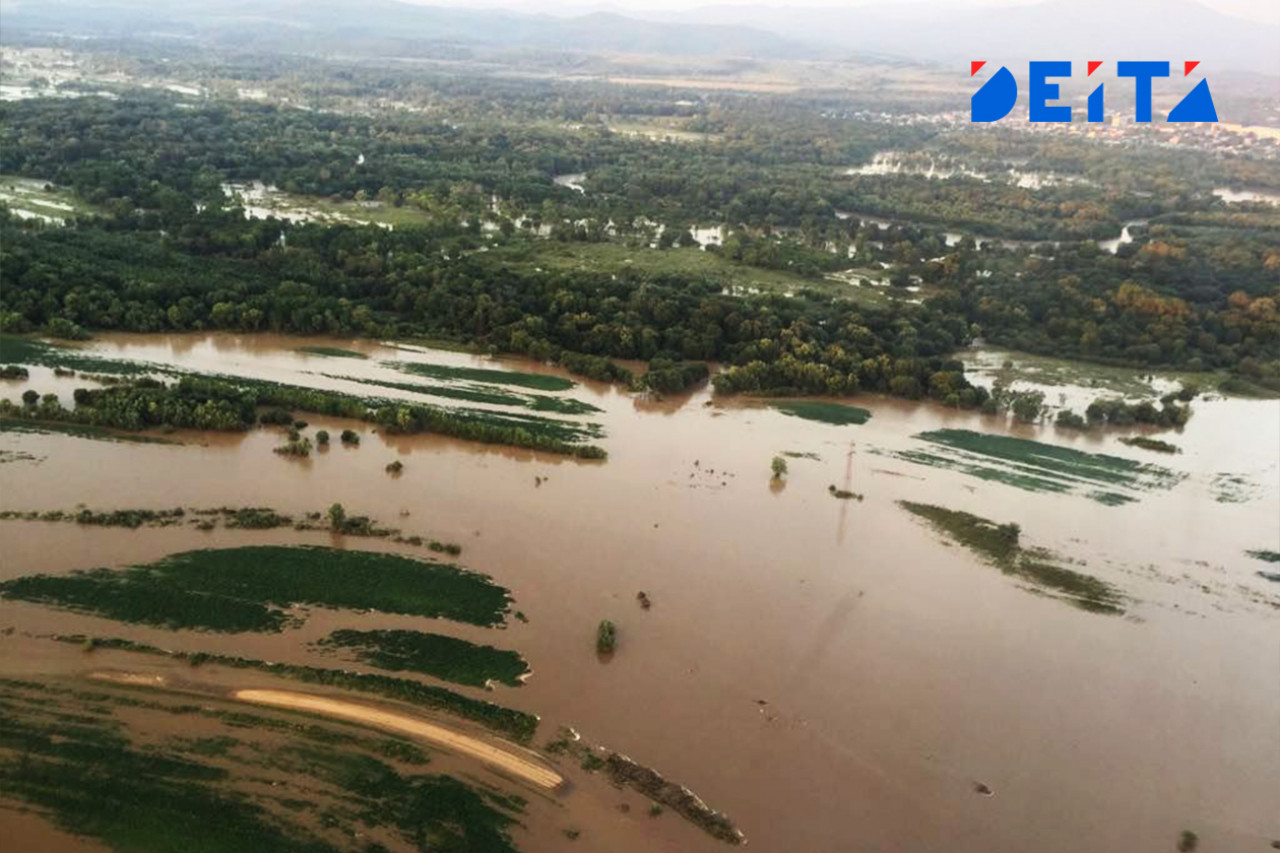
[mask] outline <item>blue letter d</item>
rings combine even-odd
[[[1002,66],[971,98],[971,122],[992,122],[1003,118],[1009,114],[1017,100],[1017,85],[1015,79],[1008,69]]]

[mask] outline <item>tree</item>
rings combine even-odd
[[[326,446],[329,444],[330,438],[328,431],[324,430],[318,430],[316,433],[315,438],[317,445]]]
[[[29,389],[22,394],[22,401],[28,406],[34,406],[39,402],[40,394],[33,389]]]
[[[771,462],[771,468],[774,479],[778,479],[787,474],[788,468],[786,460],[780,456],[774,456]]]
[[[327,512],[327,517],[330,523],[331,529],[336,532],[340,532],[346,519],[345,508],[339,503],[334,503],[329,508]]]

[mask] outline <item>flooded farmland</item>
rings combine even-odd
[[[317,667],[341,664],[316,644],[336,628],[423,628],[520,651],[533,673],[521,687],[459,688],[460,693],[540,716],[535,749],[565,726],[680,783],[732,819],[753,847],[764,850],[1171,850],[1181,830],[1194,828],[1205,850],[1263,850],[1277,836],[1280,589],[1249,550],[1280,550],[1280,401],[1200,398],[1186,427],[1157,434],[1182,450],[1172,457],[1119,442],[1138,431],[1067,432],[865,394],[855,402],[871,415],[836,425],[703,390],[654,400],[524,361],[362,342],[272,336],[106,336],[87,344],[84,356],[499,412],[518,411],[592,428],[604,462],[425,435],[382,435],[368,423],[308,415],[305,432],[355,430],[362,439],[296,460],[275,455],[281,431],[165,434],[166,443],[111,442],[53,433],[0,431],[0,511],[197,507],[266,507],[299,517],[337,503],[388,526],[463,546],[458,562],[509,590],[521,619],[496,630],[401,614],[314,609],[301,626],[273,634],[178,632],[2,598],[0,677],[73,676],[100,670],[143,671],[232,690],[291,688],[262,672],[97,650],[37,638],[52,633],[118,637],[163,648]],[[312,545],[413,554],[410,545],[314,530],[128,529],[15,519],[0,521],[0,579],[144,564],[181,551],[254,545]],[[583,849],[711,851],[724,844],[670,813],[650,819],[642,799],[561,761],[570,786],[554,796],[523,791],[534,805],[512,836],[529,849],[560,849],[565,826],[581,832]],[[1023,573],[1005,573],[899,504],[934,505],[1020,528],[1021,550],[1107,584],[1124,612],[1089,612],[1045,593]],[[34,366],[28,380],[3,382],[11,400],[29,388],[67,398],[87,381]],[[1091,378],[1042,376],[1048,397],[1079,407],[1101,391]],[[1090,500],[1091,477],[1113,489],[1102,458],[1123,461],[1125,502]],[[1070,489],[1028,488],[1017,477],[981,475],[997,464],[1027,477],[1048,466]],[[599,620],[617,624],[618,652],[603,662],[593,646]],[[22,837],[52,840],[54,832],[23,818]],[[972,355],[980,382],[996,369],[981,352]],[[772,457],[788,459],[786,477],[771,478]],[[941,446],[964,464],[933,464]],[[559,410],[536,410],[538,395],[559,401]],[[76,850],[78,842],[60,835],[48,844]]]

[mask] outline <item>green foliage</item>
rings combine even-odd
[[[710,374],[707,365],[702,362],[684,362],[678,363],[670,359],[662,358],[650,359],[648,370],[640,380],[643,386],[658,393],[674,394],[682,392],[707,380]]]
[[[119,570],[99,569],[67,575],[32,575],[1,583],[0,590],[6,597],[91,613],[126,622],[230,632],[283,630],[290,622],[283,610],[296,604],[366,610],[450,619],[480,625],[501,624],[508,605],[508,593],[486,577],[451,566],[391,554],[312,547],[261,546],[184,552],[151,564]]]
[[[1250,550],[1245,553],[1256,559],[1268,562],[1276,563],[1280,563],[1280,552],[1262,549]]]
[[[442,635],[408,630],[381,630],[363,631],[344,629],[333,632],[319,643],[322,647],[347,649],[360,661],[385,670],[417,672],[460,684],[481,687],[492,681],[512,686],[520,686],[529,669],[521,654]]]
[[[343,444],[357,446],[360,444],[360,435],[354,431],[349,429],[344,429],[341,434],[340,439]]]
[[[315,435],[316,444],[320,446],[327,446],[330,441],[330,435],[328,431],[323,429],[317,431]]]
[[[1054,555],[1040,549],[1025,549],[1020,543],[1021,527],[1015,523],[999,524],[969,513],[932,505],[899,500],[900,506],[922,519],[954,541],[970,549],[1004,573],[1088,612],[1117,615],[1123,615],[1123,597],[1114,586],[1096,577],[1063,567],[1053,562]]]

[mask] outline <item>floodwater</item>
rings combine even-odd
[[[341,501],[349,510],[416,533],[463,543],[461,562],[509,587],[529,620],[495,633],[435,622],[431,629],[522,651],[534,671],[526,686],[474,694],[541,715],[540,743],[563,724],[680,782],[735,820],[754,848],[769,851],[1124,851],[1173,849],[1182,829],[1195,830],[1205,850],[1258,851],[1280,835],[1280,586],[1263,581],[1247,549],[1280,550],[1280,401],[1200,400],[1182,432],[1159,434],[1184,450],[1169,457],[1119,444],[1120,433],[1061,434],[1050,426],[1004,427],[979,415],[870,396],[858,400],[874,417],[863,426],[835,426],[789,417],[750,400],[715,400],[708,389],[658,402],[587,382],[567,394],[600,406],[608,462],[594,463],[431,436],[381,436],[368,425],[310,416],[311,429],[355,427],[365,438],[357,450],[336,445],[299,463],[274,456],[275,430],[227,436],[182,434],[183,446],[111,443],[54,435],[0,434],[0,447],[44,458],[0,464],[0,509],[267,505],[295,515]],[[915,446],[912,434],[943,427],[1001,432],[1164,465],[1188,475],[1177,486],[1114,508],[1074,495],[1035,493],[885,456]],[[379,364],[407,353],[368,342],[214,335],[103,338],[90,346],[105,355],[352,390],[320,372],[423,381]],[[1022,526],[1023,544],[1047,547],[1122,589],[1127,616],[1097,616],[1029,591],[917,523],[896,500],[929,502]],[[0,521],[0,578],[149,560],[182,549],[273,542],[331,543],[325,533],[102,529]],[[335,665],[304,646],[333,628],[422,625],[402,617],[317,612],[299,632],[272,636],[174,634],[0,601],[0,625],[31,632],[80,631],[273,660]],[[583,849],[713,851],[722,846],[668,813],[658,820],[616,811],[619,792],[585,781],[563,799],[568,815],[583,814]],[[64,657],[0,648],[0,671],[65,670]],[[408,358],[529,370],[546,368],[455,353],[417,352]],[[4,383],[11,399],[29,386],[67,394],[78,382],[33,369],[30,383]],[[605,664],[594,653],[595,626],[604,617],[618,624],[619,651]],[[1215,500],[1214,477],[1233,474],[1250,483],[1242,503]],[[521,837],[529,851],[562,849],[563,837],[556,826]],[[299,354],[314,344],[362,351],[366,361]],[[787,450],[821,458],[791,458],[784,483],[770,480],[770,459]],[[828,485],[863,493],[863,501],[835,500]],[[389,541],[347,540],[346,547],[396,549]],[[406,466],[398,479],[383,471],[396,458]]]

